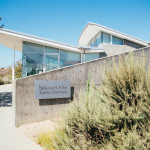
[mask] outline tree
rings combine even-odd
[[[16,80],[17,78],[21,78],[22,76],[22,65],[20,61],[18,61],[16,63],[15,72],[15,76]]]
[[[1,26],[0,24],[0,28],[3,28],[4,26],[4,24],[2,24]],[[0,18],[0,22],[2,19],[3,18]]]

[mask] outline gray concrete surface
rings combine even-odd
[[[12,99],[12,85],[4,85],[0,86],[0,122],[1,120],[0,127],[0,150],[42,150],[42,148],[31,140],[21,133],[14,125],[14,118],[12,109],[11,105]]]
[[[102,44],[102,46],[105,50],[106,55],[109,56],[118,55],[122,53],[130,52],[136,50],[134,49],[136,48],[125,45],[116,45]]]
[[[114,58],[117,62],[120,55],[116,55],[116,56],[107,57],[85,63],[67,67],[48,72],[36,75],[35,75],[20,79],[14,81],[13,86],[14,86],[13,90],[13,102],[15,109],[15,124],[18,125],[35,122],[43,120],[46,120],[50,118],[57,117],[60,115],[62,108],[66,107],[69,104],[67,99],[57,99],[43,100],[39,100],[35,99],[35,80],[63,80],[70,81],[72,89],[72,93],[76,96],[78,96],[80,90],[86,88],[87,78],[88,80],[88,73],[94,80],[96,85],[100,85],[101,82],[100,77],[102,75],[102,71],[104,67],[110,65],[110,63]],[[148,59],[147,60],[148,66],[149,64],[150,52],[150,47],[146,47],[148,48],[139,49],[135,51],[135,55],[140,58],[143,57],[143,50],[145,54],[145,55]],[[124,55],[128,55],[128,53],[124,53]]]

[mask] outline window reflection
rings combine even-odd
[[[85,54],[85,62],[89,61],[100,58],[100,53],[87,53],[89,54]],[[84,60],[84,55],[82,55],[82,60]]]
[[[102,43],[106,44],[110,44],[110,34],[108,34],[103,32],[102,35]]]
[[[112,36],[112,44],[117,45],[123,45],[123,39],[119,38],[115,36]]]
[[[23,77],[35,74],[42,72],[43,72],[43,54],[39,53],[23,53]]]
[[[45,58],[45,62],[46,60],[45,65],[46,71],[53,70],[58,68],[58,55],[46,55]]]
[[[43,72],[43,60],[44,46],[36,44],[25,42],[23,42],[23,54],[22,58],[23,66],[23,71],[22,75],[23,77],[35,74],[42,72]]]
[[[59,49],[51,47],[45,46],[45,53],[58,53],[59,51]]]
[[[98,45],[101,44],[101,33],[99,33],[98,35],[97,33],[96,40],[96,47],[100,46]]]
[[[82,62],[81,61],[81,54],[79,53],[72,52],[68,51],[60,50],[60,67],[63,67],[71,65],[78,63]]]
[[[123,39],[120,38],[115,36],[112,36],[112,41],[111,40],[111,35],[103,32],[98,33],[95,37],[92,38],[92,39],[89,43],[88,45],[92,47],[98,47],[100,43],[101,44],[110,44],[112,42],[112,44],[115,45],[123,45]]]

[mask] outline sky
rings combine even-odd
[[[3,22],[5,24],[4,28],[46,38],[56,41],[61,42],[68,44],[78,46],[78,39],[83,29],[88,22],[93,22],[116,30],[130,35],[145,41],[150,41],[150,0],[0,0],[0,16],[2,19],[0,22],[0,26]],[[12,66],[13,62],[13,50],[6,47],[0,44],[0,67],[5,67]],[[16,61],[21,59],[22,57],[20,52],[16,52]]]

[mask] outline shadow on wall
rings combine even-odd
[[[12,105],[12,92],[4,92],[0,93],[0,107],[11,107]]]
[[[71,98],[69,99],[63,99],[65,98],[61,99],[39,99],[39,104],[40,106],[51,105],[64,104],[70,103],[70,101],[72,101],[74,97],[73,98],[74,94],[74,87],[71,87]]]

